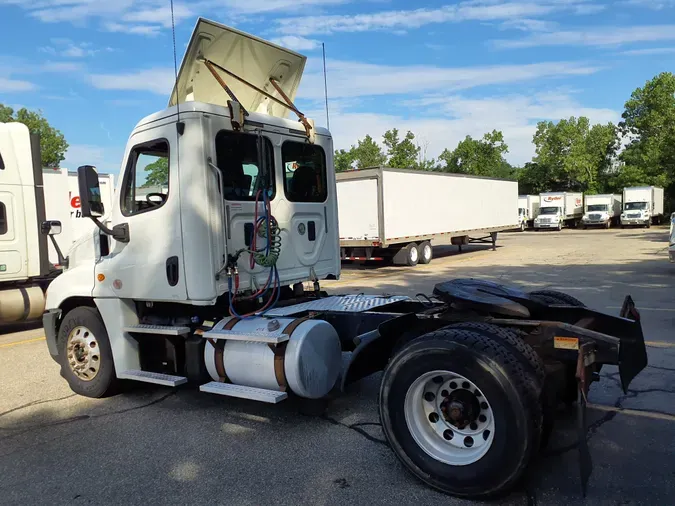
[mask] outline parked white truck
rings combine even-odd
[[[432,240],[446,240],[460,247],[471,242],[491,242],[494,248],[498,232],[517,228],[518,219],[516,212],[517,198],[517,182],[453,174],[384,168],[378,168],[337,173],[337,189],[341,256],[341,260],[393,260],[394,264],[411,266],[430,263],[433,257]]]
[[[77,217],[80,207],[77,185],[77,174],[63,169],[42,169],[38,136],[31,136],[26,126],[20,123],[0,123],[0,323],[10,323],[40,318],[44,309],[46,288],[53,278],[61,272],[61,262],[55,245],[59,246],[60,252],[66,252],[80,235],[95,228],[90,220]],[[61,225],[61,234],[48,241],[39,228],[46,219],[58,221]],[[109,206],[112,202],[113,177],[101,174],[101,184],[102,198]]]
[[[585,195],[585,211],[582,220],[583,228],[585,229],[590,226],[600,226],[608,229],[613,225],[617,225],[619,221],[622,210],[622,196],[615,194],[602,194],[598,195]]]
[[[534,220],[538,215],[540,206],[540,195],[519,195],[518,199],[519,219],[521,227],[521,231],[523,231],[527,228],[533,228]]]
[[[280,46],[200,18],[179,71],[169,108],[141,120],[128,138],[109,228],[98,221],[105,211],[98,176],[91,165],[78,168],[82,215],[91,218],[99,228],[71,249],[65,271],[49,286],[44,324],[47,346],[72,390],[84,396],[100,397],[114,393],[121,381],[131,380],[175,387],[189,382],[205,393],[276,403],[288,398],[316,400],[383,369],[377,409],[389,447],[412,474],[436,489],[463,497],[485,498],[504,493],[518,483],[547,433],[558,401],[579,399],[579,425],[583,429],[587,392],[602,364],[616,364],[625,389],[648,362],[639,317],[629,296],[618,318],[593,311],[565,293],[550,291],[528,292],[473,278],[439,282],[431,294],[414,298],[401,295],[327,295],[318,282],[340,276],[337,193],[330,131],[316,127],[292,104],[306,58]],[[138,196],[145,166],[157,162],[167,166],[165,190]],[[590,457],[583,430],[579,442],[582,485],[588,478]],[[458,213],[466,218],[484,203],[479,198]],[[119,444],[134,444],[134,433],[124,433]],[[349,365],[341,371],[343,352],[351,352]],[[289,108],[299,116],[300,123],[284,117]],[[516,217],[515,195],[506,222]],[[592,330],[575,324],[593,320]],[[43,228],[48,232],[59,225],[49,221]]]
[[[540,194],[540,205],[539,214],[534,221],[534,230],[547,229],[551,229],[562,230],[564,226],[572,228],[577,226],[581,220],[583,215],[583,194],[574,192],[551,192]]]
[[[623,193],[623,212],[620,219],[622,228],[628,226],[642,226],[649,228],[653,224],[659,224],[664,214],[664,192],[663,188],[652,186],[645,186],[641,187],[632,187],[624,188]]]

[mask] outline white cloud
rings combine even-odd
[[[296,51],[310,51],[316,49],[321,46],[321,43],[317,40],[291,35],[287,35],[278,38],[272,39],[272,42],[286,48]]]
[[[93,86],[99,89],[110,90],[145,91],[168,96],[171,92],[175,79],[173,68],[154,68],[133,72],[118,74],[98,74],[90,75],[89,79]]]
[[[277,20],[278,29],[281,33],[305,36],[321,33],[350,32],[362,32],[379,30],[396,31],[419,28],[423,25],[453,22],[470,21],[493,21],[528,18],[547,15],[555,12],[568,11],[580,14],[584,13],[584,7],[588,7],[584,0],[543,0],[539,2],[530,1],[472,0],[435,8],[421,8],[410,10],[392,10],[366,14],[348,15],[326,15],[285,18]]]
[[[36,84],[26,81],[0,77],[0,92],[4,93],[17,92],[32,91],[38,88]]]
[[[76,62],[47,62],[39,66],[39,70],[43,72],[58,73],[80,72],[83,68],[81,64]]]
[[[625,0],[619,4],[636,7],[643,8],[648,8],[654,10],[660,10],[665,9],[671,7],[675,7],[675,0]]]
[[[104,30],[112,32],[125,33],[138,35],[155,36],[159,34],[162,26],[154,25],[135,25],[124,23],[109,22],[104,24]]]
[[[624,51],[620,54],[626,55],[633,56],[661,55],[666,54],[675,54],[675,47],[662,47],[660,48],[650,48]]]
[[[368,133],[379,142],[385,130],[396,128],[403,131],[412,130],[421,146],[428,142],[427,157],[436,158],[444,148],[453,149],[467,135],[480,139],[483,134],[494,129],[501,130],[509,147],[509,153],[505,156],[510,163],[520,165],[530,160],[534,153],[532,138],[536,130],[536,122],[544,120],[554,121],[572,116],[586,116],[594,123],[618,122],[621,113],[608,109],[585,108],[569,94],[562,91],[542,94],[497,96],[481,99],[469,98],[458,95],[431,96],[404,103],[406,113],[392,115],[342,110],[335,115],[331,101],[331,129],[336,149],[348,148]],[[324,114],[321,109],[306,112],[318,123],[323,123]],[[408,108],[417,111],[414,115],[407,114]]]
[[[576,62],[549,62],[518,65],[500,65],[450,68],[430,66],[398,66],[378,65],[355,62],[329,60],[327,66],[329,96],[337,98],[416,93],[443,90],[457,90],[489,85],[522,82],[554,77],[574,75],[587,75],[599,71],[598,67]],[[320,59],[310,59],[297,96],[309,99],[323,98],[324,92],[322,66]]]
[[[507,20],[499,26],[504,29],[515,29],[528,32],[538,32],[542,31],[546,32],[555,30],[558,26],[558,23],[549,21],[534,19],[515,19],[511,20]]]
[[[88,56],[93,56],[102,50],[98,49],[94,49],[91,43],[85,42],[76,43],[67,38],[52,38],[51,41],[54,46],[47,46],[39,47],[37,51],[52,55],[58,55],[67,58],[82,58]],[[106,48],[107,51],[113,48]]]
[[[583,31],[562,31],[534,34],[523,39],[501,40],[492,41],[495,46],[502,48],[522,48],[546,46],[568,46],[572,45],[593,46],[613,46],[641,42],[651,42],[669,40],[675,40],[675,25],[654,25],[650,26],[608,27],[593,28]]]

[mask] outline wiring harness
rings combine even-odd
[[[251,318],[257,313],[263,314],[273,308],[279,300],[281,290],[279,273],[276,265],[281,251],[281,231],[277,221],[271,213],[271,205],[267,190],[257,190],[255,202],[255,216],[254,225],[250,242],[250,248],[244,248],[237,251],[231,260],[227,269],[229,296],[229,312],[231,316],[243,319]],[[245,253],[249,253],[249,264],[252,271],[256,265],[270,269],[266,284],[253,294],[238,298],[239,284],[239,276],[237,265],[239,257]],[[271,292],[267,301],[261,309],[243,315],[238,313],[235,308],[235,301],[248,301],[264,297],[271,289]],[[265,245],[258,249],[258,238],[265,240]],[[262,195],[263,215],[259,216],[259,210]]]

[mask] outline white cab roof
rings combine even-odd
[[[169,102],[169,106],[194,101],[225,106],[230,98],[205,65],[203,59],[208,60],[226,69],[278,99],[282,99],[269,81],[273,76],[289,99],[294,100],[304,69],[306,57],[251,35],[203,18],[199,18],[182,62],[177,82]],[[241,105],[249,112],[259,112],[282,118],[287,117],[289,110],[281,105],[270,100],[260,93],[221,71],[217,70],[221,77],[236,96]]]

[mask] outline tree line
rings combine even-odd
[[[656,76],[634,91],[625,103],[621,121],[617,124],[592,124],[587,117],[572,117],[556,121],[539,121],[532,141],[536,150],[532,160],[519,167],[513,166],[506,161],[508,147],[501,131],[493,130],[477,140],[468,135],[452,150],[444,149],[437,159],[426,159],[426,147],[417,143],[414,133],[409,131],[402,137],[395,128],[385,132],[382,139],[383,149],[369,134],[348,150],[342,149],[335,151],[335,167],[338,172],[377,166],[466,174],[518,180],[519,192],[535,194],[546,191],[582,191],[586,193],[620,192],[626,186],[654,185],[666,188],[667,207],[675,211],[675,74],[666,71]]]

